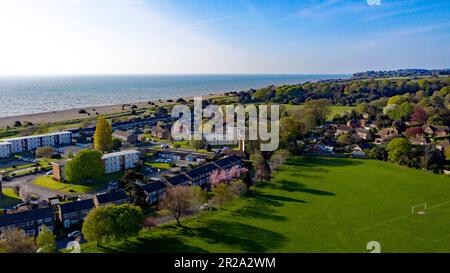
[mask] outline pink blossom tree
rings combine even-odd
[[[228,176],[226,172],[218,169],[213,171],[210,176],[210,180],[212,187],[215,187],[222,183],[226,183],[228,180]]]

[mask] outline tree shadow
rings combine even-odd
[[[286,163],[287,166],[294,166],[308,168],[308,171],[319,172],[329,172],[325,167],[338,167],[347,166],[360,165],[364,163],[358,161],[346,158],[342,158],[320,157],[308,157],[301,159],[295,157],[287,160]]]
[[[180,231],[180,234],[202,238],[206,242],[212,244],[223,244],[234,247],[246,252],[265,252],[280,247],[285,240],[285,238],[282,234],[243,223],[232,221],[216,220],[209,222],[207,226],[196,228],[186,228]]]
[[[121,242],[99,247],[108,252],[131,253],[160,253],[183,252],[190,252],[201,253],[208,252],[201,248],[186,244],[184,241],[177,237],[168,235],[154,235],[150,232],[148,232],[144,235],[142,235],[125,240],[121,241]]]
[[[326,196],[333,196],[337,195],[335,193],[321,190],[306,188],[304,184],[297,182],[284,179],[282,179],[274,183],[264,185],[263,187],[268,187],[272,189],[276,189],[291,192],[302,192],[310,194]],[[278,198],[287,198],[285,197],[279,197],[278,195]],[[285,200],[288,201],[294,201],[292,200]]]

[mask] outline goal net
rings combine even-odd
[[[412,213],[413,214],[424,215],[426,213],[427,207],[427,203],[422,203],[424,204],[419,204],[414,206],[413,205],[411,209]]]

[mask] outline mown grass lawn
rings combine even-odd
[[[190,218],[183,221],[184,227],[178,227],[173,224],[164,225],[154,230],[142,231],[140,236],[121,242],[111,243],[99,248],[89,244],[83,246],[84,252],[295,252],[370,252],[366,248],[368,241],[380,241],[382,252],[450,252],[450,178],[417,170],[405,168],[381,161],[328,158],[313,158],[295,157],[288,161],[276,175],[274,181],[258,187],[255,192],[216,212],[207,212],[199,223]],[[411,214],[411,206],[427,202],[428,210],[425,215]]]
[[[21,200],[18,195],[15,194],[14,189],[10,188],[3,188],[2,190],[2,194],[0,194],[0,208],[3,208],[12,206],[16,204],[21,203]]]
[[[107,186],[108,182],[120,179],[123,175],[123,171],[118,173],[105,175],[100,179],[96,181],[89,182],[83,183],[66,183],[55,181],[49,176],[42,176],[36,179],[33,183],[36,185],[47,188],[57,191],[61,191],[67,193],[84,193],[93,192],[105,189]]]

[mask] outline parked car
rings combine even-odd
[[[82,236],[82,232],[78,230],[76,231],[74,231],[68,234],[68,238],[70,239],[74,239],[75,238],[80,237]]]
[[[48,176],[53,174],[53,170],[51,170],[47,172],[44,174]]]

